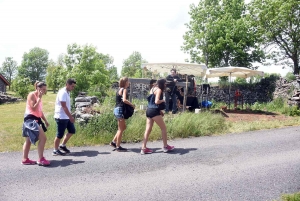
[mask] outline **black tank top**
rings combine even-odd
[[[123,93],[124,88],[119,88],[117,92],[116,93],[116,103],[115,107],[122,107],[123,105],[123,100],[122,102],[123,96],[121,95],[119,95],[119,91],[121,90],[122,95]],[[128,95],[129,94],[126,94],[126,99]]]

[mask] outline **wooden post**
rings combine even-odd
[[[188,84],[187,80],[188,82],[187,78],[187,74],[186,76],[186,83],[184,93],[183,107],[183,112],[184,112],[186,108],[187,96],[187,82]]]
[[[132,102],[133,88],[133,84],[135,84],[131,82],[130,85],[130,94],[129,101]]]

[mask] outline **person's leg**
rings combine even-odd
[[[26,137],[25,140],[23,147],[23,161],[24,161],[28,158],[30,158],[28,156],[31,145],[31,143],[29,137]]]
[[[167,92],[165,92],[165,102],[166,106],[165,111],[167,114],[169,111],[169,106],[170,94]]]
[[[58,150],[58,147],[60,143],[61,138],[55,137],[54,142],[54,149],[57,150]]]
[[[72,137],[73,133],[67,133],[64,137],[62,144],[65,145],[66,145],[70,138]]]
[[[175,93],[173,93],[172,96],[172,113],[176,113],[177,111],[177,97]]]
[[[146,125],[146,129],[144,135],[143,143],[142,145],[142,149],[145,149],[147,146],[146,147],[148,139],[150,134],[151,133],[154,121],[155,120],[150,119],[152,118],[147,118]]]
[[[68,133],[64,136],[64,140],[63,138],[62,144],[59,145],[59,149],[63,151],[64,152],[66,153],[64,154],[69,154],[70,152],[70,151],[66,146],[66,145],[70,138],[74,135],[76,131],[75,128],[74,123],[70,122],[70,120],[68,120],[67,123],[67,129]]]
[[[161,129],[163,144],[164,147],[168,146],[167,141],[167,131],[165,123],[161,115],[157,115],[159,116],[156,116],[152,118],[157,124],[160,128]]]
[[[118,119],[118,130],[116,134],[117,138],[116,139],[116,146],[117,148],[120,147],[121,142],[122,138],[123,131],[127,128],[126,127],[125,119],[121,118],[122,119]]]
[[[66,129],[68,124],[67,125],[68,120],[64,120],[56,119],[57,127],[57,131],[56,136],[54,140],[54,150],[52,155],[56,156],[59,155],[66,155],[60,151],[59,148],[60,142],[64,135],[64,133]]]
[[[45,145],[47,139],[45,134],[42,128],[43,127],[39,127],[39,138],[38,149],[38,153],[39,159],[42,159],[43,158],[43,154]]]

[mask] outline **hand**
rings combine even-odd
[[[162,111],[161,112],[160,110],[160,114],[163,118],[164,114]]]
[[[40,90],[38,90],[38,97],[41,98],[42,98],[43,92]]]
[[[75,120],[73,116],[70,118],[70,122],[73,123],[75,122]]]
[[[135,110],[135,105],[133,104],[132,105],[132,106]]]
[[[48,121],[45,121],[46,127],[47,128],[48,128],[50,124],[49,125]]]

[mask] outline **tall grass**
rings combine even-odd
[[[216,134],[235,132],[239,132],[262,129],[275,128],[285,126],[300,125],[300,118],[294,118],[283,121],[255,122],[241,122],[233,123],[227,122],[225,118],[218,114],[213,114],[209,112],[204,112],[197,114],[189,112],[184,113],[165,115],[164,118],[167,128],[168,136],[170,139],[175,138],[183,138],[191,136],[202,136]],[[112,90],[106,93],[111,95],[105,97],[99,107],[95,109],[100,110],[100,116],[96,116],[90,120],[88,124],[83,124],[75,123],[76,133],[68,142],[68,146],[82,146],[108,144],[117,131],[117,121],[113,114],[115,92]],[[24,140],[22,136],[22,130],[23,117],[25,109],[25,101],[16,103],[0,105],[0,152],[7,151],[21,151]],[[146,118],[144,110],[138,110],[139,104],[145,104],[145,101],[134,100],[133,102],[137,105],[136,111],[134,115],[126,121],[127,128],[124,133],[123,138],[123,142],[138,142],[142,140],[146,125]],[[52,148],[54,139],[56,134],[56,123],[53,117],[54,109],[54,105],[56,94],[49,92],[43,98],[44,112],[50,124],[46,133],[47,139],[46,148]],[[255,110],[281,111],[283,113],[290,114],[299,113],[299,110],[292,107],[287,107],[282,98],[269,103],[258,103],[251,106]],[[155,141],[161,139],[161,132],[158,126],[154,124],[149,140]],[[225,103],[213,103],[222,107]],[[32,149],[36,149],[36,146],[32,146]]]

